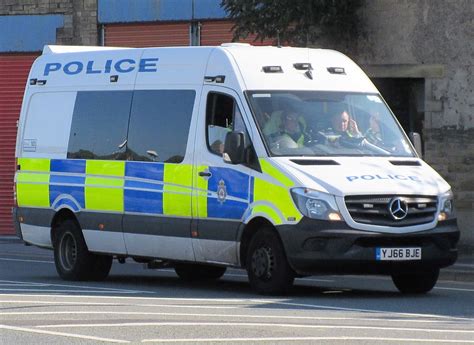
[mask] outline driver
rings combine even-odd
[[[290,110],[283,114],[283,126],[282,135],[291,138],[295,142],[298,147],[302,147],[304,144],[306,139],[302,124],[300,120],[300,116],[295,112]]]

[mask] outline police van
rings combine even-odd
[[[373,84],[360,68],[346,56],[333,50],[280,47],[255,47],[244,44],[224,44],[218,47],[191,47],[135,49],[92,47],[46,46],[31,68],[23,101],[17,136],[14,221],[19,235],[25,243],[53,249],[57,274],[65,280],[98,280],[107,277],[114,258],[123,263],[128,258],[156,267],[173,267],[180,278],[191,280],[220,278],[228,267],[246,268],[251,286],[261,294],[285,293],[297,277],[319,274],[388,274],[402,293],[427,293],[436,284],[440,268],[453,264],[458,256],[456,246],[459,239],[450,186],[421,158]]]

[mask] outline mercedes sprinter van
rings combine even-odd
[[[131,49],[121,48],[46,46],[31,68],[21,111],[16,149],[15,199],[14,218],[19,236],[27,243],[53,249],[58,275],[67,280],[97,280],[107,277],[114,257],[123,263],[128,257],[155,267],[174,267],[178,276],[188,279],[218,279],[229,266],[246,268],[252,288],[265,295],[287,291],[295,277],[319,274],[389,274],[400,291],[406,293],[424,293],[434,288],[440,269],[456,262],[456,246],[459,239],[450,187],[430,166],[423,161],[372,82],[355,63],[341,53],[330,50],[283,47],[255,47],[244,44],[224,44],[218,47],[190,47]]]

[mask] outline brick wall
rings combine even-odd
[[[98,45],[97,15],[97,0],[1,0],[2,4],[0,7],[0,15],[31,15],[54,14],[60,14],[64,15],[64,27],[57,30],[57,44],[72,45]]]

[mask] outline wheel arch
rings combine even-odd
[[[71,210],[68,208],[62,208],[56,212],[51,222],[51,243],[54,245],[57,235],[57,229],[59,225],[63,222],[68,219],[75,221],[78,225],[80,228],[80,225],[77,218],[75,213]]]
[[[281,238],[277,230],[270,220],[260,216],[252,219],[249,223],[245,224],[241,232],[240,241],[239,255],[241,268],[246,266],[247,253],[249,245],[253,237],[258,231],[260,229],[264,227],[271,229],[274,231],[281,241]]]

